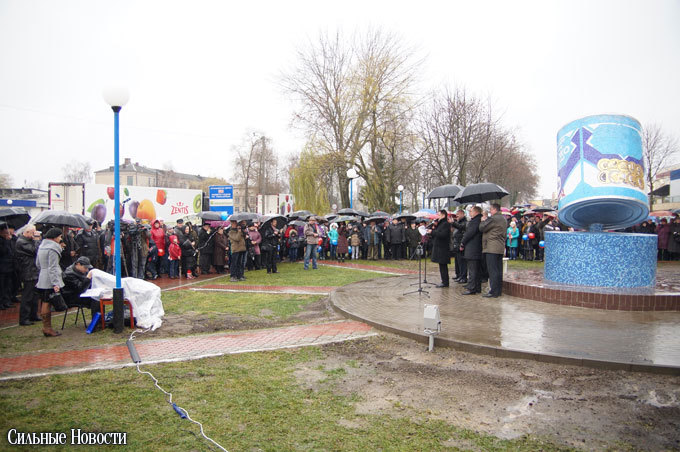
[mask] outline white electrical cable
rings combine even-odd
[[[179,415],[179,410],[183,413],[186,418],[193,423],[199,425],[200,429],[201,435],[220,449],[225,452],[229,452],[225,448],[209,437],[204,433],[203,425],[199,422],[192,419],[189,415],[188,411],[172,402],[172,393],[166,391],[161,387],[159,386],[158,381],[150,372],[146,371],[142,371],[140,368],[140,362],[137,362],[136,365],[137,371],[141,374],[146,374],[150,376],[154,382],[154,385],[161,391],[168,396],[167,401]],[[134,341],[135,333],[139,332],[142,334],[151,330],[149,328],[143,331],[141,330],[136,330],[131,333],[129,340]]]

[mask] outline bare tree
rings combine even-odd
[[[660,126],[656,124],[651,124],[643,128],[642,133],[643,160],[645,168],[645,178],[650,192],[654,190],[653,183],[662,168],[672,163],[672,159],[676,154],[679,148],[677,138],[669,135],[664,134]],[[649,205],[651,211],[652,209],[654,196],[649,194]]]
[[[312,43],[305,49],[298,52],[298,67],[292,72],[282,76],[283,88],[299,102],[299,108],[293,119],[306,130],[309,140],[319,146],[318,150],[333,159],[334,180],[338,183],[340,198],[343,205],[349,206],[349,180],[346,176],[347,168],[355,165],[365,145],[371,139],[367,130],[370,118],[376,121],[382,121],[382,111],[392,103],[403,101],[408,95],[414,79],[417,63],[412,61],[412,51],[404,48],[398,37],[378,31],[368,31],[364,36],[356,36],[347,43],[339,32],[335,36],[321,35],[317,43]]]
[[[92,170],[89,162],[83,162],[72,160],[67,165],[62,168],[62,175],[65,182],[76,183],[88,183],[92,181]]]
[[[45,187],[45,183],[41,180],[35,179],[37,180],[24,180],[24,182],[23,187],[28,188],[40,189],[44,189]]]
[[[5,173],[0,173],[0,188],[10,188],[12,184],[12,179],[10,175]]]
[[[499,134],[497,128],[498,120],[493,117],[489,103],[485,103],[470,94],[463,88],[458,88],[452,91],[445,87],[442,91],[434,93],[429,107],[423,112],[420,124],[420,133],[433,173],[438,185],[453,184],[466,185],[469,181],[478,182],[483,176],[484,168],[496,152],[493,138]]]
[[[246,202],[246,209],[250,209],[250,195],[251,188],[260,194],[267,194],[278,193],[286,185],[280,182],[281,173],[278,166],[278,158],[271,145],[271,139],[259,132],[251,132],[246,134],[241,145],[237,149],[237,155],[234,163],[236,171],[235,179],[244,185]]]

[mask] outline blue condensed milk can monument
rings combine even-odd
[[[648,215],[648,200],[644,190],[644,173],[640,123],[632,117],[618,115],[595,115],[572,121],[559,130],[557,138],[558,184],[558,217],[562,223],[585,232],[545,232],[545,278],[552,281],[569,284],[606,287],[646,287],[655,285],[657,246],[657,235],[602,232],[606,230],[620,230],[644,221]]]

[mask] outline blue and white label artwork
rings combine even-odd
[[[558,189],[559,220],[570,226],[577,228],[588,228],[592,225],[600,225],[608,229],[618,229],[628,227],[646,219],[648,214],[647,196],[645,192],[644,167],[642,156],[641,125],[638,121],[631,117],[619,115],[596,115],[573,121],[562,128],[557,135]]]

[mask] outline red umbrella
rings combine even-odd
[[[667,211],[658,211],[650,212],[649,215],[651,217],[669,217],[673,216],[673,213],[669,211],[665,210]]]

